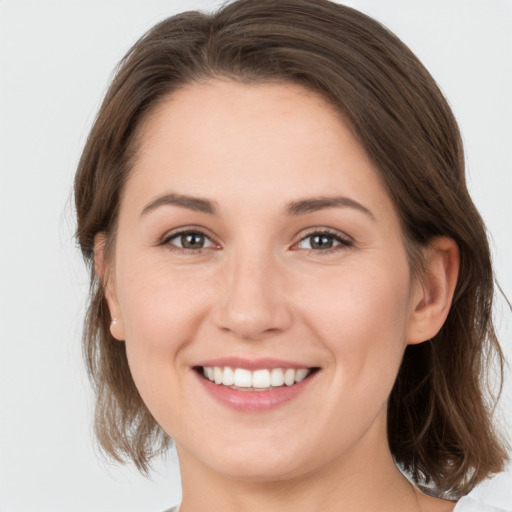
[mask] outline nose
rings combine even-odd
[[[213,314],[214,321],[218,328],[226,332],[230,332],[241,339],[258,341],[274,336],[288,329],[292,322],[292,310],[284,292],[284,280],[283,271],[272,256],[262,254],[258,255],[252,254],[245,257],[239,254],[233,256],[232,261],[228,263],[217,301]]]

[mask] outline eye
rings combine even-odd
[[[335,233],[328,231],[316,231],[311,233],[310,233],[299,241],[293,248],[302,249],[302,250],[319,252],[319,253],[336,251],[353,245],[352,240],[345,236],[339,233]]]
[[[192,251],[198,252],[203,249],[217,247],[217,245],[205,234],[199,231],[191,230],[187,230],[176,233],[173,233],[165,238],[162,242],[162,245],[167,245],[171,250]]]

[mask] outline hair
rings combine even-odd
[[[102,283],[94,269],[94,240],[99,233],[106,237],[106,257],[113,251],[121,193],[132,168],[142,122],[169,94],[188,85],[217,78],[247,83],[294,83],[318,93],[340,112],[376,166],[399,215],[412,275],[422,274],[421,250],[436,236],[447,236],[456,242],[460,255],[460,270],[451,309],[440,332],[427,342],[407,347],[388,405],[388,440],[393,457],[418,482],[430,483],[438,490],[460,497],[488,476],[502,470],[508,454],[492,424],[492,414],[496,398],[489,388],[488,369],[497,361],[498,376],[503,378],[503,356],[493,327],[492,310],[494,279],[485,227],[466,188],[463,149],[458,127],[448,104],[432,77],[404,43],[378,22],[354,9],[323,0],[238,0],[211,14],[189,11],[164,20],[142,37],[124,57],[102,104],[81,156],[75,180],[75,197],[78,222],[77,239],[91,271],[90,301],[84,329],[84,350],[88,371],[96,394],[95,429],[102,450],[120,462],[130,458],[142,472],[148,470],[151,457],[166,450],[171,441],[151,416],[140,396],[130,375],[124,343],[116,341],[109,332],[110,317]]]

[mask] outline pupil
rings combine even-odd
[[[313,235],[311,243],[311,247],[315,249],[321,249],[330,248],[333,246],[333,242],[332,237],[331,237],[327,235]]]
[[[182,247],[192,249],[202,248],[204,241],[204,236],[200,234],[196,234],[192,233],[193,234],[188,234],[182,235]]]

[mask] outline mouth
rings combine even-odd
[[[302,368],[260,368],[252,371],[246,368],[239,368],[227,366],[195,366],[194,370],[204,379],[219,386],[224,386],[233,390],[245,392],[266,392],[294,386],[304,381],[320,370],[318,367]]]

